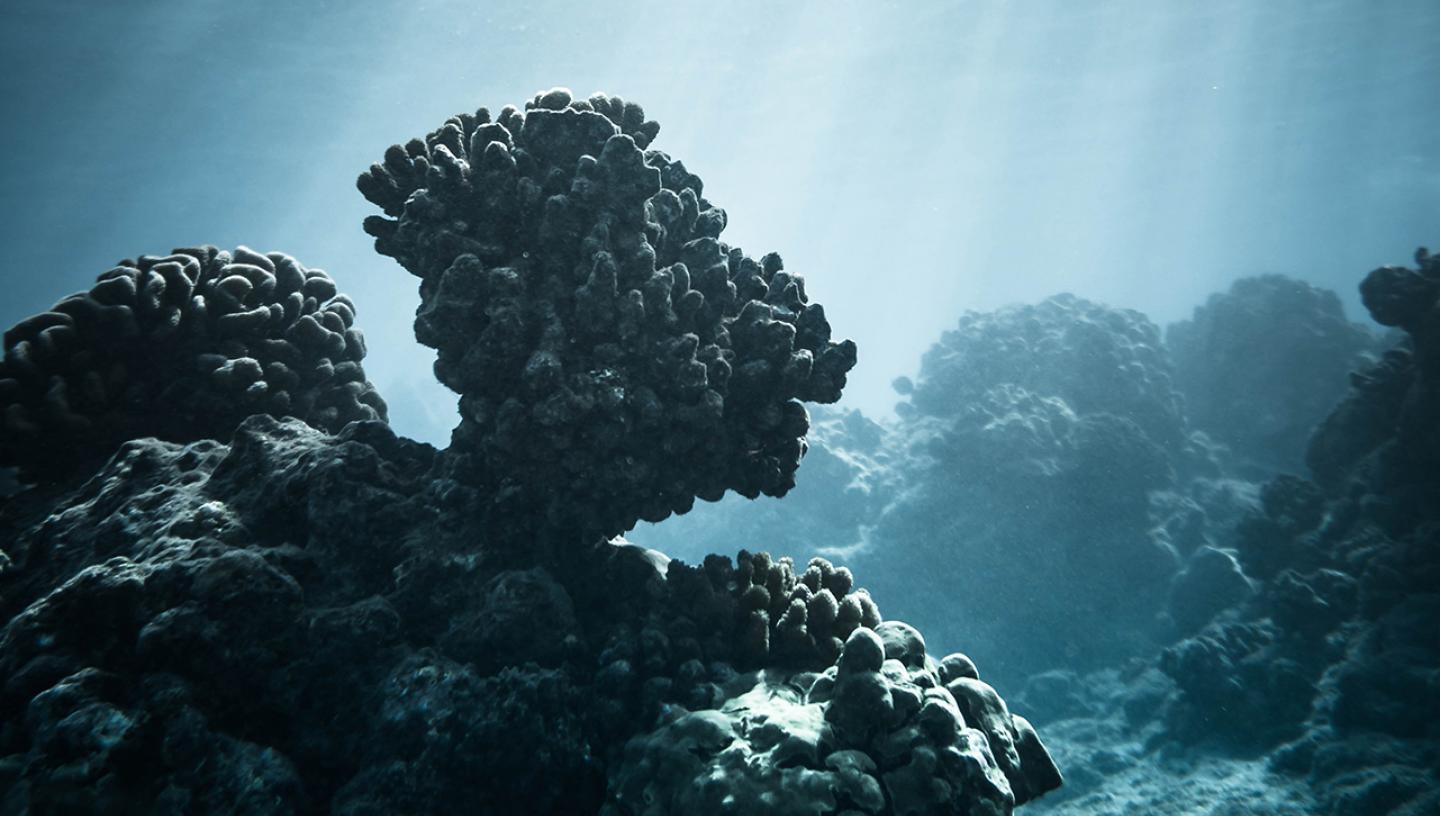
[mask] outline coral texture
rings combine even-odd
[[[848,638],[837,664],[820,675],[765,673],[738,678],[726,702],[717,709],[685,713],[655,731],[632,739],[612,777],[617,806],[611,812],[659,816],[676,813],[834,814],[1003,813],[1059,785],[1061,777],[1027,721],[1011,714],[989,685],[952,669],[969,661],[958,654],[941,663],[925,655],[923,640],[905,624],[886,623],[878,630],[858,627]]]
[[[1401,501],[1411,497],[1398,495],[1401,485],[1414,485],[1406,490],[1415,498],[1423,498],[1440,477],[1429,465],[1440,458],[1440,435],[1435,418],[1440,410],[1440,258],[1422,248],[1415,253],[1416,269],[1384,266],[1371,272],[1360,285],[1361,298],[1376,322],[1403,330],[1405,339],[1387,351],[1378,363],[1352,376],[1352,391],[1317,430],[1307,453],[1307,460],[1320,484],[1336,489],[1354,478]]]
[[[901,814],[903,802],[927,802],[944,812],[1003,812],[1058,785],[1059,777],[1029,725],[1010,714],[965,656],[930,659],[918,631],[885,620],[848,571],[818,559],[801,571],[760,552],[690,567],[620,541],[576,549],[565,563],[516,569],[488,548],[489,524],[468,515],[467,488],[442,476],[443,456],[374,422],[353,423],[334,437],[295,421],[258,416],[243,422],[229,445],[206,440],[184,446],[147,439],[128,442],[95,478],[62,489],[26,491],[3,508],[0,525],[14,565],[0,574],[0,812],[107,811],[125,805],[162,813],[252,806],[273,813],[446,813],[460,800],[495,813],[650,813],[633,792],[647,762],[684,752],[694,722],[721,722],[734,738],[731,755],[755,759],[732,778],[710,782],[705,797],[746,796],[759,785],[797,775],[789,719],[767,726],[745,711],[759,697],[789,697],[813,726],[814,769],[852,796],[805,812],[836,813],[852,804],[876,814]],[[650,781],[666,791],[694,782],[687,765]]]
[[[694,499],[718,500],[728,488],[748,497],[786,494],[804,451],[808,418],[799,400],[827,403],[837,400],[856,358],[853,342],[834,343],[822,306],[808,302],[802,277],[785,272],[775,253],[756,260],[718,240],[727,216],[703,197],[703,184],[683,164],[648,146],[659,130],[638,105],[602,95],[580,100],[558,88],[537,96],[521,111],[509,106],[492,118],[486,109],[450,118],[438,131],[389,150],[359,181],[359,189],[386,214],[365,221],[378,249],[422,279],[416,336],[438,351],[435,374],[461,397],[461,421],[451,444],[469,476],[538,527],[611,535],[691,509]]]
[[[772,254],[757,262],[717,241],[725,215],[703,199],[699,180],[649,145],[657,129],[634,104],[552,90],[521,111],[457,117],[426,139],[391,149],[359,185],[389,215],[366,222],[379,247],[422,278],[417,335],[440,351],[435,372],[461,395],[463,419],[447,452],[395,436],[359,370],[360,336],[349,329],[353,309],[326,278],[280,256],[198,251],[131,264],[106,275],[90,294],[13,330],[5,364],[50,363],[74,334],[94,341],[138,327],[145,343],[116,345],[118,354],[143,354],[190,392],[143,389],[111,406],[109,436],[91,436],[84,422],[57,423],[51,441],[103,462],[82,477],[45,482],[0,501],[0,812],[444,814],[460,803],[489,814],[636,814],[683,804],[686,813],[733,813],[737,802],[770,812],[904,814],[930,812],[1005,814],[1062,783],[1042,743],[960,653],[936,662],[916,629],[887,620],[847,568],[744,551],[691,566],[609,535],[732,490],[749,497],[787,492],[804,451],[808,416],[798,400],[835,401],[855,358],[853,343],[832,343],[823,312]],[[33,400],[39,375],[27,370],[0,395]],[[20,429],[37,418],[27,402],[14,402]],[[85,335],[73,310],[101,328]]]
[[[259,413],[296,417],[324,430],[337,431],[353,419],[385,419],[385,404],[366,379],[361,363],[366,351],[361,331],[354,327],[355,306],[323,271],[309,269],[282,253],[261,254],[242,247],[231,253],[205,247],[124,261],[101,275],[89,291],[74,294],[6,331],[0,370],[0,466],[17,466],[26,480],[60,477],[82,466],[99,464],[126,440],[152,437],[178,442],[226,438],[245,417]]]

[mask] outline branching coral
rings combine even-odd
[[[0,363],[0,465],[18,466],[28,479],[56,477],[85,461],[101,461],[127,440],[149,436],[182,443],[204,438],[225,439],[245,417],[259,413],[296,417],[324,430],[337,431],[351,420],[385,418],[385,404],[366,379],[361,363],[366,350],[361,332],[354,327],[355,306],[323,271],[309,269],[282,253],[261,254],[242,247],[231,253],[204,247],[126,261],[99,276],[97,284],[16,325],[4,334],[4,359]]]
[[[659,130],[639,106],[599,94],[582,101],[559,89],[538,95],[521,111],[509,106],[492,118],[486,109],[452,118],[425,139],[391,147],[357,184],[386,214],[365,220],[379,250],[422,279],[416,330],[420,341],[437,349],[436,375],[461,396],[461,419],[451,450],[467,458],[469,475],[525,515],[549,527],[610,535],[690,509],[696,497],[717,501],[728,488],[747,496],[782,495],[793,486],[809,421],[799,401],[834,402],[856,357],[853,342],[834,343],[822,306],[808,302],[803,279],[784,271],[777,254],[754,260],[719,240],[726,214],[705,199],[701,180],[661,151],[644,151]]]

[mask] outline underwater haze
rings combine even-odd
[[[914,372],[919,353],[960,313],[1071,291],[1170,322],[1237,277],[1275,271],[1335,289],[1355,312],[1354,269],[1405,261],[1440,209],[1440,115],[1435,104],[1440,8],[1434,2],[867,2],[728,3],[422,2],[94,2],[11,0],[0,28],[0,80],[9,125],[0,136],[0,231],[12,257],[0,324],[40,310],[120,259],[202,242],[284,250],[325,269],[362,305],[362,324],[371,341],[368,368],[405,434],[443,445],[453,422],[453,398],[428,376],[431,355],[409,336],[414,289],[371,252],[352,178],[386,145],[407,139],[411,126],[558,85],[634,98],[666,125],[659,144],[708,180],[707,195],[727,210],[734,242],[782,255],[862,349],[845,403],[882,416],[892,408],[891,379]]]
[[[1385,2],[528,2],[8,2],[0,6],[0,237],[12,252],[0,284],[0,816],[89,813],[580,816],[1433,816],[1440,813],[1440,252],[1440,1]]]

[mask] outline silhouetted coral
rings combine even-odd
[[[1300,472],[1306,443],[1311,433],[1346,390],[1346,375],[1374,345],[1376,339],[1364,326],[1348,321],[1336,293],[1279,274],[1238,279],[1226,293],[1212,295],[1189,319],[1169,325],[1165,337],[1174,365],[1176,386],[1183,395],[1189,423],[1228,446],[1234,461],[1249,476],[1262,478],[1277,472]]]
[[[471,480],[541,527],[610,535],[690,509],[695,497],[717,501],[728,488],[747,496],[782,495],[793,486],[809,421],[799,401],[834,402],[856,357],[852,342],[833,343],[822,307],[807,301],[803,279],[782,271],[777,254],[756,261],[718,240],[726,214],[703,198],[701,180],[661,151],[644,151],[659,129],[637,105],[601,95],[578,101],[560,89],[538,95],[521,111],[509,106],[492,119],[487,109],[454,117],[424,139],[393,147],[359,181],[360,190],[386,213],[365,220],[377,248],[422,279],[416,336],[439,351],[435,374],[460,395],[462,420],[451,445]]]
[[[366,379],[361,363],[366,351],[360,331],[354,327],[355,308],[322,270],[310,270],[281,253],[259,254],[243,247],[232,253],[204,247],[126,261],[102,275],[90,290],[67,297],[45,312],[25,319],[5,333],[0,376],[0,466],[17,465],[26,479],[57,478],[83,464],[98,465],[126,440],[149,437],[178,442],[226,438],[245,417],[258,413],[296,417],[332,433],[355,419],[385,419],[385,404]]]
[[[754,501],[732,494],[716,505],[654,525],[640,524],[629,536],[632,540],[675,556],[699,562],[706,553],[735,547],[734,542],[761,541],[777,552],[816,552],[844,561],[860,546],[882,512],[902,487],[899,457],[905,453],[893,445],[891,425],[872,420],[859,411],[819,406],[812,408],[804,466],[797,474],[797,485],[781,499],[762,497]]]

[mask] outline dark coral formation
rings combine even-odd
[[[823,312],[772,254],[756,262],[716,240],[725,220],[681,164],[646,148],[658,129],[632,104],[552,90],[521,111],[457,117],[426,139],[391,149],[360,186],[390,216],[366,222],[379,247],[423,279],[417,334],[440,351],[436,374],[461,394],[463,421],[448,452],[394,436],[361,372],[352,308],[326,279],[283,257],[194,251],[109,272],[91,293],[11,331],[5,363],[53,365],[74,337],[125,342],[74,355],[90,366],[105,353],[155,364],[107,415],[104,437],[52,410],[52,442],[105,462],[82,478],[49,480],[0,504],[0,812],[451,813],[459,802],[482,813],[568,814],[731,813],[738,801],[778,814],[1007,813],[1062,782],[1033,728],[1009,710],[964,654],[930,658],[918,630],[883,618],[847,568],[744,551],[691,566],[605,535],[688,508],[695,498],[786,493],[804,451],[808,417],[798,400],[835,401],[855,357],[852,343],[831,343]],[[35,393],[64,409],[69,392],[26,368],[23,379],[0,379],[21,423],[39,421]],[[767,722],[751,707],[773,705],[780,716]]]
[[[385,404],[364,377],[364,339],[354,324],[355,306],[323,271],[308,269],[283,253],[261,254],[242,247],[231,253],[205,247],[124,261],[101,275],[89,291],[74,294],[6,331],[0,370],[0,467],[17,465],[28,480],[58,478],[85,464],[99,464],[127,440],[151,437],[177,442],[227,438],[241,420],[256,413],[296,417],[325,430],[336,431],[355,419],[385,419]]]
[[[1375,337],[1364,326],[1348,321],[1337,294],[1282,275],[1268,275],[1237,279],[1226,293],[1212,295],[1189,319],[1169,325],[1165,339],[1174,364],[1176,386],[1184,396],[1187,417],[1194,427],[1228,446],[1236,467],[1246,476],[1261,478],[1279,472],[1302,473],[1305,445],[1316,426],[1346,392],[1347,374],[1374,345]]]
[[[856,357],[853,342],[834,343],[822,306],[807,301],[803,278],[783,271],[779,255],[754,260],[719,240],[727,216],[704,198],[702,181],[660,150],[646,150],[659,128],[637,105],[599,94],[584,101],[555,89],[492,117],[486,109],[452,118],[425,138],[392,147],[358,182],[362,193],[386,212],[365,221],[378,249],[422,280],[416,331],[420,341],[437,349],[436,376],[461,396],[461,421],[451,451],[465,457],[470,479],[544,526],[610,535],[690,509],[696,497],[717,501],[728,488],[748,497],[784,495],[793,485],[809,421],[799,401],[834,402]]]
[[[705,553],[731,546],[731,542],[762,541],[778,552],[817,551],[842,561],[860,547],[882,513],[902,487],[903,452],[896,447],[891,427],[868,418],[861,411],[818,406],[812,410],[806,457],[796,485],[783,499],[761,498],[754,501],[731,495],[718,505],[655,525],[639,525],[630,535],[636,541],[679,557],[700,561]]]
[[[442,813],[461,800],[498,813],[537,813],[650,812],[629,797],[644,745],[659,751],[693,719],[734,721],[748,694],[792,697],[816,723],[814,770],[844,763],[829,781],[811,778],[804,790],[831,785],[833,808],[813,803],[802,813],[899,813],[899,802],[928,800],[955,813],[989,802],[1002,812],[1057,785],[1059,777],[1031,728],[1010,714],[962,655],[935,661],[914,629],[882,619],[847,571],[817,559],[802,571],[762,553],[686,566],[622,542],[575,550],[566,563],[516,569],[485,546],[489,526],[466,515],[465,488],[436,474],[443,457],[431,448],[396,438],[383,423],[354,423],[333,437],[292,420],[252,417],[229,444],[130,441],[96,478],[53,495],[23,493],[0,517],[15,565],[0,576],[0,677],[0,811],[104,811],[124,803],[147,810],[221,810],[257,801],[269,812]],[[773,749],[777,734],[753,721],[732,748]],[[769,771],[782,777],[796,767],[781,750]],[[889,791],[878,798],[846,798],[846,791]],[[752,780],[737,777],[729,789],[742,796]]]

